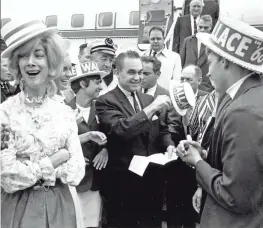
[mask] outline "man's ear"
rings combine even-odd
[[[86,88],[86,82],[83,80],[82,79],[79,83],[81,87],[82,88]]]
[[[160,74],[161,76],[161,71],[157,71],[159,72],[156,72],[157,77],[159,78]]]
[[[224,69],[227,69],[228,68],[230,63],[229,60],[228,60],[224,58],[221,59],[223,60],[221,60],[223,64]]]
[[[202,81],[202,77],[198,78],[198,85],[200,85]]]
[[[113,74],[117,76],[119,79],[119,71],[116,69],[114,69],[113,72]]]

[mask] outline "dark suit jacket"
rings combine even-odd
[[[163,110],[159,117],[161,121],[163,121],[168,127],[168,129],[171,134],[173,140],[176,146],[184,137],[184,131],[181,119],[181,117],[172,106],[167,110]],[[169,91],[165,89],[159,85],[158,84],[155,92],[154,97],[155,98],[159,95],[165,95],[170,96]]]
[[[219,6],[218,2],[217,2],[214,0],[205,0],[204,3],[205,4],[202,11],[201,15],[210,15],[212,18],[213,24],[213,28],[216,23],[218,19],[219,15]]]
[[[197,40],[196,36],[188,36],[184,41],[183,46],[180,52],[180,55],[183,69],[186,65],[192,64],[196,65],[200,67],[202,71],[202,82],[198,89],[200,89],[204,91],[211,92],[213,91],[213,87],[208,77],[206,76],[208,72],[207,56],[205,52],[206,47],[202,44],[201,44],[199,57],[198,58],[198,53]]]
[[[214,133],[210,147],[208,160],[209,164],[204,161],[198,161],[196,168],[196,172],[197,180],[201,187],[208,193],[201,219],[201,227],[212,228],[227,228],[231,227],[240,228],[256,228],[262,227],[263,223],[263,129],[263,83],[258,74],[246,79],[239,89],[233,100],[230,98],[227,99],[223,98],[218,106]]]
[[[175,25],[173,39],[173,46],[172,50],[178,53],[180,53],[180,49],[181,50],[183,45],[184,39],[192,34],[190,14],[179,17],[178,17],[177,21]]]
[[[154,121],[149,120],[143,111],[136,113],[127,98],[118,87],[104,95],[99,97],[96,102],[96,110],[99,118],[101,130],[107,135],[108,139],[107,148],[110,154],[109,158],[108,167],[115,167],[119,169],[127,169],[132,159],[133,155],[140,155],[147,156],[156,153],[165,152],[167,145],[173,145],[170,134],[167,127],[163,125],[160,125],[160,120],[158,119]],[[143,108],[147,106],[153,101],[153,97],[149,95],[141,93],[138,93],[138,97]],[[160,139],[159,144],[157,141]],[[157,144],[161,145],[160,148]]]
[[[90,163],[86,166],[85,171],[85,175],[81,182],[80,183],[76,188],[78,192],[85,192],[92,188],[95,191],[97,187],[98,189],[97,183],[93,182],[95,181],[94,174],[95,172],[93,168],[93,162],[92,162],[97,153],[99,152],[100,148],[97,144],[91,141],[81,144],[84,157],[89,159]],[[90,131],[97,131],[99,130],[99,126],[95,117],[95,102],[92,102],[92,105],[91,105],[89,118],[87,123],[84,121],[78,124],[78,133],[79,135]],[[77,108],[76,103],[76,96],[74,99],[70,101],[67,105],[68,105],[73,109],[75,110]]]

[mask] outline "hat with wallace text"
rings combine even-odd
[[[85,62],[83,63],[77,64],[71,67],[72,76],[70,79],[70,81],[71,83],[76,80],[81,78],[91,76],[98,75],[102,78],[107,75],[104,71],[100,71],[96,63],[91,61],[87,62]]]
[[[12,20],[3,26],[1,30],[1,35],[3,38],[7,46],[7,48],[3,51],[1,57],[6,58],[17,48],[28,41],[38,36],[47,32],[58,32],[58,29],[55,27],[51,27],[47,28],[45,24],[40,20],[35,20],[25,21],[21,20]]]
[[[169,89],[170,97],[173,105],[176,111],[182,116],[183,116],[186,114],[187,110],[189,107],[193,107],[195,104],[195,96],[193,90],[191,86],[188,82],[184,82],[179,84],[177,82],[173,81],[171,81]]]
[[[217,54],[240,66],[258,73],[263,73],[263,32],[241,21],[234,19],[226,17],[221,16],[213,30],[212,34],[200,33],[196,35],[199,40],[206,46],[211,50]]]

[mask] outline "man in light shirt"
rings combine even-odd
[[[177,19],[176,24],[174,29],[173,48],[172,50],[178,53],[180,53],[181,47],[182,49],[183,43],[185,38],[191,35],[195,35],[197,32],[197,25],[199,21],[202,10],[204,5],[202,0],[192,0],[190,3],[190,14],[182,16]]]
[[[158,79],[158,84],[164,88],[169,90],[169,82],[173,79],[178,81],[179,82],[182,68],[181,65],[181,60],[179,54],[178,54],[167,49],[164,44],[164,32],[162,28],[158,27],[152,27],[149,32],[149,41],[151,46],[149,50],[148,50],[143,54],[146,56],[151,56],[155,57],[159,60],[161,61],[162,65],[161,69],[161,73]]]

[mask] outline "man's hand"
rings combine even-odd
[[[101,169],[106,167],[108,160],[108,152],[106,148],[103,148],[96,156],[93,161],[94,162],[94,166],[97,170],[101,170]]]
[[[168,158],[170,159],[172,157],[173,153],[176,153],[176,149],[175,146],[171,145],[170,144],[167,148]]]
[[[196,149],[193,145],[192,147],[193,141],[181,140],[176,150],[177,155],[185,162],[193,166],[197,166],[196,165],[199,160],[202,160],[202,158],[198,149]],[[201,150],[202,152],[202,148],[200,146]]]
[[[202,196],[202,189],[199,187],[198,187],[192,199],[192,203],[194,208],[197,213],[200,213],[201,202]]]
[[[169,96],[165,95],[158,95],[154,101],[148,106],[143,109],[149,120],[150,119],[151,119],[153,115],[157,113],[161,113],[163,109],[165,109],[169,108],[171,104],[171,100],[170,100]]]
[[[7,149],[8,148],[8,144],[10,137],[11,130],[7,124],[1,123],[1,150]]]

